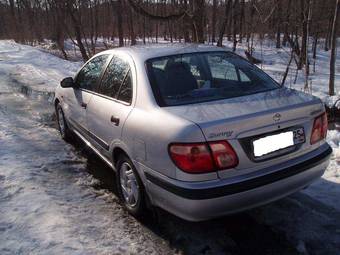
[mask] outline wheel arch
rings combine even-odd
[[[117,146],[113,148],[112,153],[112,163],[115,168],[121,155],[124,155],[130,159],[134,167],[141,182],[141,186],[142,185],[145,192],[146,206],[150,209],[152,208],[153,202],[152,198],[148,191],[148,189],[146,183],[146,178],[144,174],[134,162],[134,161],[129,155],[126,151],[126,150],[119,146]],[[118,171],[118,169],[115,170]]]
[[[131,158],[125,150],[119,146],[117,146],[113,148],[112,153],[112,162],[114,167],[116,167],[116,165],[118,161],[120,156],[123,155],[127,156],[130,160],[132,160]]]
[[[112,164],[116,171],[117,171],[116,167],[120,157],[122,155],[126,156],[131,161],[134,166],[134,167],[138,173],[139,176],[143,183],[143,185],[145,185],[146,179],[144,173],[140,168],[136,161],[130,155],[129,151],[127,147],[124,147],[124,144],[117,144],[113,149],[111,154],[112,156]]]

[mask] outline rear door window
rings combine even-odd
[[[131,69],[126,76],[124,81],[119,91],[117,99],[121,101],[123,101],[130,104],[132,99],[132,82]]]
[[[117,98],[118,94],[123,83],[125,79],[129,72],[130,68],[128,62],[116,56],[113,56],[103,76],[98,92],[99,93],[106,96],[113,98]]]

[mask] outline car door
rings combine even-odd
[[[114,141],[119,142],[124,124],[129,114],[132,109],[133,95],[134,64],[130,56],[123,54],[114,54],[102,77],[98,90],[98,94],[91,99],[87,109],[87,119],[89,130],[97,148],[101,151],[103,155],[109,157],[109,147]]]
[[[108,59],[109,55],[108,54],[104,54],[93,58],[85,64],[81,70],[78,73],[75,79],[75,86],[68,98],[69,98],[69,120],[74,127],[79,131],[83,133],[87,133],[87,125],[86,116],[87,106],[90,101],[94,91],[95,91],[99,81],[99,79]]]

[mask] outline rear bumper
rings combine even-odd
[[[308,185],[323,174],[328,165],[332,150],[327,143],[319,148],[298,158],[295,158],[283,164],[261,170],[261,176],[257,173],[220,180],[201,182],[184,182],[158,176],[146,172],[147,188],[154,204],[182,218],[192,221],[198,221],[212,218],[241,211],[273,201],[286,196],[299,190]]]

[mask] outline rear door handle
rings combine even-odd
[[[81,106],[82,108],[86,109],[87,108],[87,104],[83,102],[82,101]]]
[[[117,126],[119,126],[120,119],[118,117],[112,116],[111,117],[110,121],[116,125]]]

